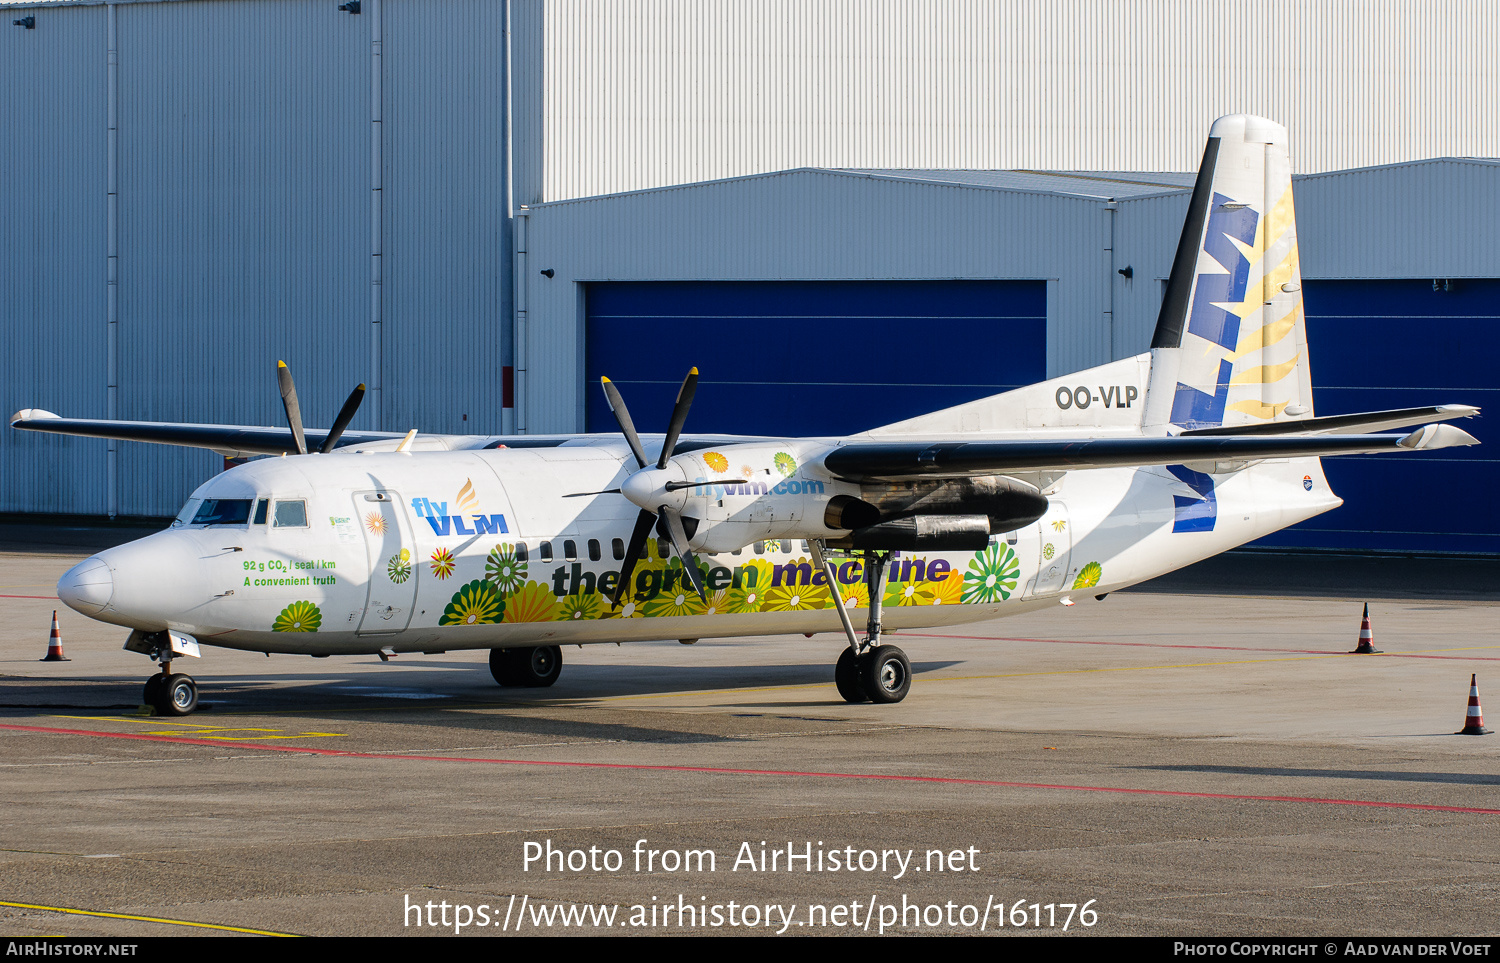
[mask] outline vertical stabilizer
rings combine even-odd
[[[1313,414],[1287,135],[1285,127],[1254,115],[1231,115],[1219,119],[1212,126],[1152,343],[1153,360],[1145,424],[1189,429],[1306,418]]]

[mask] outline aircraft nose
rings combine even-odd
[[[89,616],[97,615],[108,605],[114,593],[114,580],[110,568],[101,558],[94,556],[71,568],[60,580],[57,587],[58,597],[71,608],[80,613]]]

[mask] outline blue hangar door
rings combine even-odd
[[[700,381],[685,432],[805,436],[850,434],[1046,379],[1046,293],[1044,281],[801,281],[797,282],[613,282],[588,284],[585,295],[585,422],[591,433],[619,430],[598,381],[602,374],[617,383],[640,432],[664,432],[677,390],[690,367],[699,367]]]
[[[1449,403],[1470,404],[1486,409],[1483,416],[1454,423],[1480,440],[1481,445],[1405,455],[1336,457],[1323,462],[1331,488],[1346,501],[1342,507],[1259,541],[1259,545],[1409,552],[1500,553],[1500,511],[1493,493],[1500,461],[1500,437],[1487,427],[1500,403],[1500,379],[1495,360],[1500,354],[1500,279],[1458,279],[1438,284],[1425,280],[1315,280],[1303,282],[1315,413],[1325,415]]]

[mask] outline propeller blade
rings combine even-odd
[[[676,400],[666,436],[664,440],[657,466],[658,469],[665,469],[674,451],[694,396],[699,375],[698,369],[694,366],[685,378]]]
[[[621,489],[613,489],[596,492],[570,493],[560,497],[581,497],[596,496],[606,494],[621,494]]]
[[[289,369],[284,361],[278,360],[277,374],[280,391],[288,421],[299,454],[308,454],[308,449],[306,443],[300,409],[294,384]]]
[[[698,487],[708,487],[718,485],[728,486],[745,484],[746,479],[737,478],[694,482],[668,482],[663,487],[664,491],[671,492]]]
[[[664,521],[673,546],[683,563],[683,567],[700,598],[707,600],[701,572],[698,568],[696,557],[688,547],[688,540],[680,514],[664,506],[659,512]]]
[[[637,460],[639,468],[644,468],[647,463],[646,456],[632,420],[618,390],[607,377],[602,377],[601,381],[610,409],[615,416],[630,447]]]
[[[627,594],[634,568],[645,546],[646,541],[657,521],[657,516],[650,511],[640,510],[622,565],[619,579],[611,603],[616,608],[620,606],[622,598]]]
[[[361,383],[353,390],[341,409],[320,448],[320,453],[327,453],[332,450],[344,431],[352,420],[360,405],[366,390],[365,384]]]

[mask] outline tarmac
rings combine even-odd
[[[1500,564],[1476,559],[1371,558],[1235,552],[1109,598],[991,622],[895,635],[916,670],[911,694],[898,706],[846,705],[833,689],[832,664],[844,642],[834,625],[826,635],[567,648],[560,682],[544,691],[497,688],[482,653],[318,660],[207,649],[192,669],[204,708],[186,719],[152,718],[140,704],[149,661],[122,649],[125,631],[77,615],[55,600],[56,578],[92,550],[142,533],[130,527],[0,524],[0,932],[8,936],[321,935],[1038,934],[1068,936],[1487,936],[1500,929],[1500,736],[1461,737],[1471,673],[1500,699]],[[1352,655],[1367,600],[1380,655]],[[56,608],[68,662],[41,662]]]

